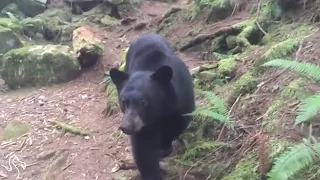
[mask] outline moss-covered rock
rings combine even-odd
[[[0,135],[0,142],[2,141],[6,141],[15,138],[17,138],[29,132],[29,126],[25,123],[20,121],[14,120],[10,122],[9,122],[2,133]]]
[[[237,60],[235,57],[231,57],[229,58],[223,59],[218,62],[218,70],[217,68],[218,73],[224,76],[230,76],[231,73],[235,70],[236,70]]]
[[[77,58],[82,68],[87,68],[93,66],[99,60],[103,53],[104,47],[104,45],[101,40],[94,36],[94,33],[89,29],[91,28],[87,26],[83,26],[73,31],[73,37],[72,41],[73,45],[73,49],[76,53],[77,54]]]
[[[61,42],[62,43],[70,41],[72,38],[72,31],[78,27],[80,26],[77,22],[73,23],[71,23],[71,14],[67,11],[63,9],[56,9],[52,8],[54,9],[49,9],[33,18],[27,18],[25,19],[21,22],[23,29],[24,34],[33,39],[38,40],[45,39],[51,41]]]
[[[1,12],[1,14],[7,14],[9,18],[10,13],[11,14],[13,15],[17,18],[20,19],[20,20],[25,18],[27,16],[22,12],[21,12],[17,4],[15,3],[11,3],[9,4],[5,7],[3,9]]]
[[[105,15],[104,17],[100,19],[101,24],[108,26],[110,26],[120,24],[117,19],[114,18],[108,15]]]
[[[280,58],[285,58],[292,54],[299,46],[301,39],[299,38],[294,38],[292,39],[288,39],[279,43],[276,44],[271,47],[263,56],[264,59],[269,60]]]
[[[0,54],[3,54],[9,51],[9,50],[22,47],[23,45],[16,33],[11,30],[11,29],[3,27],[0,26],[0,43],[1,41],[0,48]],[[0,58],[0,67],[2,63]]]
[[[214,0],[207,2],[209,1],[200,0],[200,6],[209,6],[211,9],[210,13],[206,19],[207,23],[216,22],[230,16],[234,8],[231,4],[231,1],[229,0]]]
[[[80,70],[79,64],[73,56],[71,51],[68,46],[60,45],[33,45],[35,46],[30,46],[12,50],[6,53],[3,58],[3,64],[1,72],[2,77],[6,83],[10,88],[15,88],[27,86],[38,86],[50,84],[54,83],[65,82],[69,81],[73,79],[79,74]]]
[[[234,86],[235,90],[243,94],[251,92],[252,90],[256,88],[258,83],[257,84],[257,79],[252,72],[249,71],[241,76],[236,82]]]

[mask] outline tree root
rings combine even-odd
[[[203,43],[205,41],[210,40],[214,38],[222,35],[226,33],[229,34],[233,34],[240,30],[237,29],[237,28],[230,26],[228,27],[224,27],[219,29],[213,33],[209,34],[204,34],[196,36],[195,38],[191,40],[187,43],[178,49],[182,52],[196,45]]]
[[[50,121],[55,127],[63,130],[66,132],[69,132],[73,134],[78,135],[88,136],[89,134],[89,132],[85,131],[70,125],[68,125],[62,122],[58,121],[53,120],[55,121]]]
[[[158,25],[162,23],[163,20],[169,17],[173,14],[178,12],[182,10],[181,8],[177,7],[173,7],[168,11],[166,12],[160,20],[159,19]]]
[[[191,70],[191,75],[194,76],[199,73],[203,71],[214,69],[216,69],[218,66],[218,64],[216,63],[212,64],[207,64],[196,67],[192,69]]]

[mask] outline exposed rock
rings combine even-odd
[[[5,54],[3,58],[3,63],[2,68],[0,73],[2,77],[8,86],[12,89],[27,86],[39,86],[56,83],[69,81],[75,78],[79,74],[80,70],[79,64],[73,56],[73,54],[68,46],[62,45],[34,45],[12,50]]]
[[[87,26],[83,26],[79,28],[75,30],[74,29],[72,42],[73,44],[73,49],[76,53],[77,54],[77,58],[82,68],[87,68],[93,66],[99,60],[103,53],[104,47],[104,45],[101,40],[94,36],[93,31],[92,33],[90,27]]]

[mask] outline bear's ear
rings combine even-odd
[[[121,71],[116,68],[112,68],[109,72],[109,74],[113,83],[118,87],[122,85],[129,77],[129,75],[125,72]]]
[[[151,76],[151,78],[160,83],[164,85],[170,83],[171,80],[173,75],[173,71],[171,67],[167,65],[164,65],[162,66],[155,71]]]

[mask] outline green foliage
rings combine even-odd
[[[197,108],[193,113],[192,111],[191,115],[195,116],[195,118],[207,118],[211,119],[220,123],[227,124],[225,125],[233,129],[233,126],[230,120],[231,119],[228,113],[228,111],[222,98],[218,97],[217,95],[212,92],[206,91],[199,91],[200,95],[204,97],[207,102],[208,100],[208,105],[205,105],[207,106]]]
[[[311,63],[305,62],[301,62],[289,60],[281,59],[276,59],[267,62],[262,65],[263,66],[273,66],[282,68],[286,69],[290,69],[298,72],[304,75],[317,81],[320,81],[320,67]]]
[[[220,142],[214,141],[198,141],[198,142],[192,145],[192,147],[189,147],[183,155],[178,159],[183,162],[189,161],[193,159],[198,158],[201,156],[205,155],[208,152],[214,150],[212,149],[217,149],[222,147],[231,146],[227,143]]]
[[[286,180],[288,179],[301,170],[309,166],[318,158],[319,158],[318,154],[320,151],[320,143],[312,144],[308,141],[304,139],[304,143],[298,144],[288,148],[290,149],[288,150],[283,153],[277,158],[276,159],[274,165],[272,169],[268,174],[269,179],[267,180]]]
[[[312,118],[318,114],[320,110],[320,94],[315,94],[317,95],[313,95],[302,101],[298,108],[297,113],[298,116],[297,116],[295,124],[298,124],[309,121]]]

